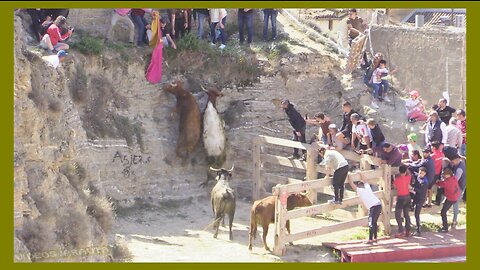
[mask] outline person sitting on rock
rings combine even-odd
[[[53,67],[56,69],[60,64],[60,63],[64,61],[66,56],[69,54],[64,51],[65,50],[60,50],[56,55],[52,55],[42,56],[42,59],[47,62],[48,65]]]
[[[414,90],[409,93],[410,97],[410,98],[405,101],[405,107],[408,119],[409,122],[412,123],[418,121],[424,121],[428,119],[428,116],[423,112],[425,108],[421,99],[418,91]]]
[[[58,16],[55,20],[53,24],[51,24],[46,33],[42,38],[40,42],[40,46],[45,49],[48,49],[52,54],[56,53],[60,50],[69,50],[69,45],[65,43],[59,42],[65,40],[71,36],[73,32],[73,28],[70,28],[63,36],[60,31],[60,28],[65,27],[66,23],[66,18],[62,16]]]
[[[391,101],[386,94],[388,90],[388,84],[387,80],[383,79],[382,78],[388,75],[389,71],[386,67],[386,61],[384,60],[380,60],[379,65],[374,71],[370,80],[370,84],[371,82],[373,86],[373,96],[372,107],[377,108],[378,108],[378,106],[375,102],[375,100],[381,101],[384,100],[388,102],[390,102]]]

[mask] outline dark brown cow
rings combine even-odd
[[[177,142],[176,151],[177,156],[184,158],[187,158],[189,154],[193,152],[200,139],[201,133],[201,115],[199,107],[195,99],[191,93],[185,89],[182,81],[177,80],[165,86],[163,89],[168,92],[176,96],[177,101],[175,110],[180,115],[179,128],[179,134]]]
[[[266,242],[266,237],[268,233],[269,224],[274,222],[275,208],[275,204],[276,196],[270,196],[263,199],[255,201],[251,209],[251,219],[249,241],[249,249],[252,250],[252,240],[256,238],[257,224],[262,225],[263,229],[263,239],[264,247],[267,251],[271,251],[270,250]],[[291,194],[287,199],[287,210],[291,210],[297,207],[311,206],[312,204],[306,194],[300,193],[302,194]],[[286,226],[288,233],[290,233],[290,224],[287,219]]]

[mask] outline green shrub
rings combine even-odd
[[[72,48],[77,50],[84,54],[91,55],[97,55],[101,54],[105,47],[102,39],[100,38],[93,37],[89,36],[82,36],[79,41],[75,42],[71,45]]]

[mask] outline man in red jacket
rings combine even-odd
[[[63,41],[67,39],[71,36],[73,32],[73,28],[70,28],[66,33],[62,35],[60,30],[62,27],[66,27],[66,18],[63,16],[58,16],[55,20],[49,27],[46,32],[46,33],[42,38],[40,42],[40,46],[51,51],[52,53],[56,53],[60,50],[65,50],[69,49],[69,45],[59,41]]]
[[[447,212],[450,208],[459,198],[461,194],[461,190],[457,178],[453,174],[452,170],[449,168],[445,168],[443,174],[444,181],[436,181],[437,185],[444,188],[446,199],[443,206],[441,211],[442,223],[443,227],[437,231],[443,233],[449,232],[448,231]]]

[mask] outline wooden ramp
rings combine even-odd
[[[377,243],[371,244],[364,244],[365,240],[346,242],[324,242],[323,245],[337,250],[341,253],[341,262],[414,262],[427,261],[432,262],[436,261],[440,262],[452,257],[456,259],[451,261],[465,261],[461,259],[466,257],[466,229],[460,229],[456,230],[451,230],[448,234],[428,232],[422,233],[422,236],[417,236],[405,238],[380,238]]]

